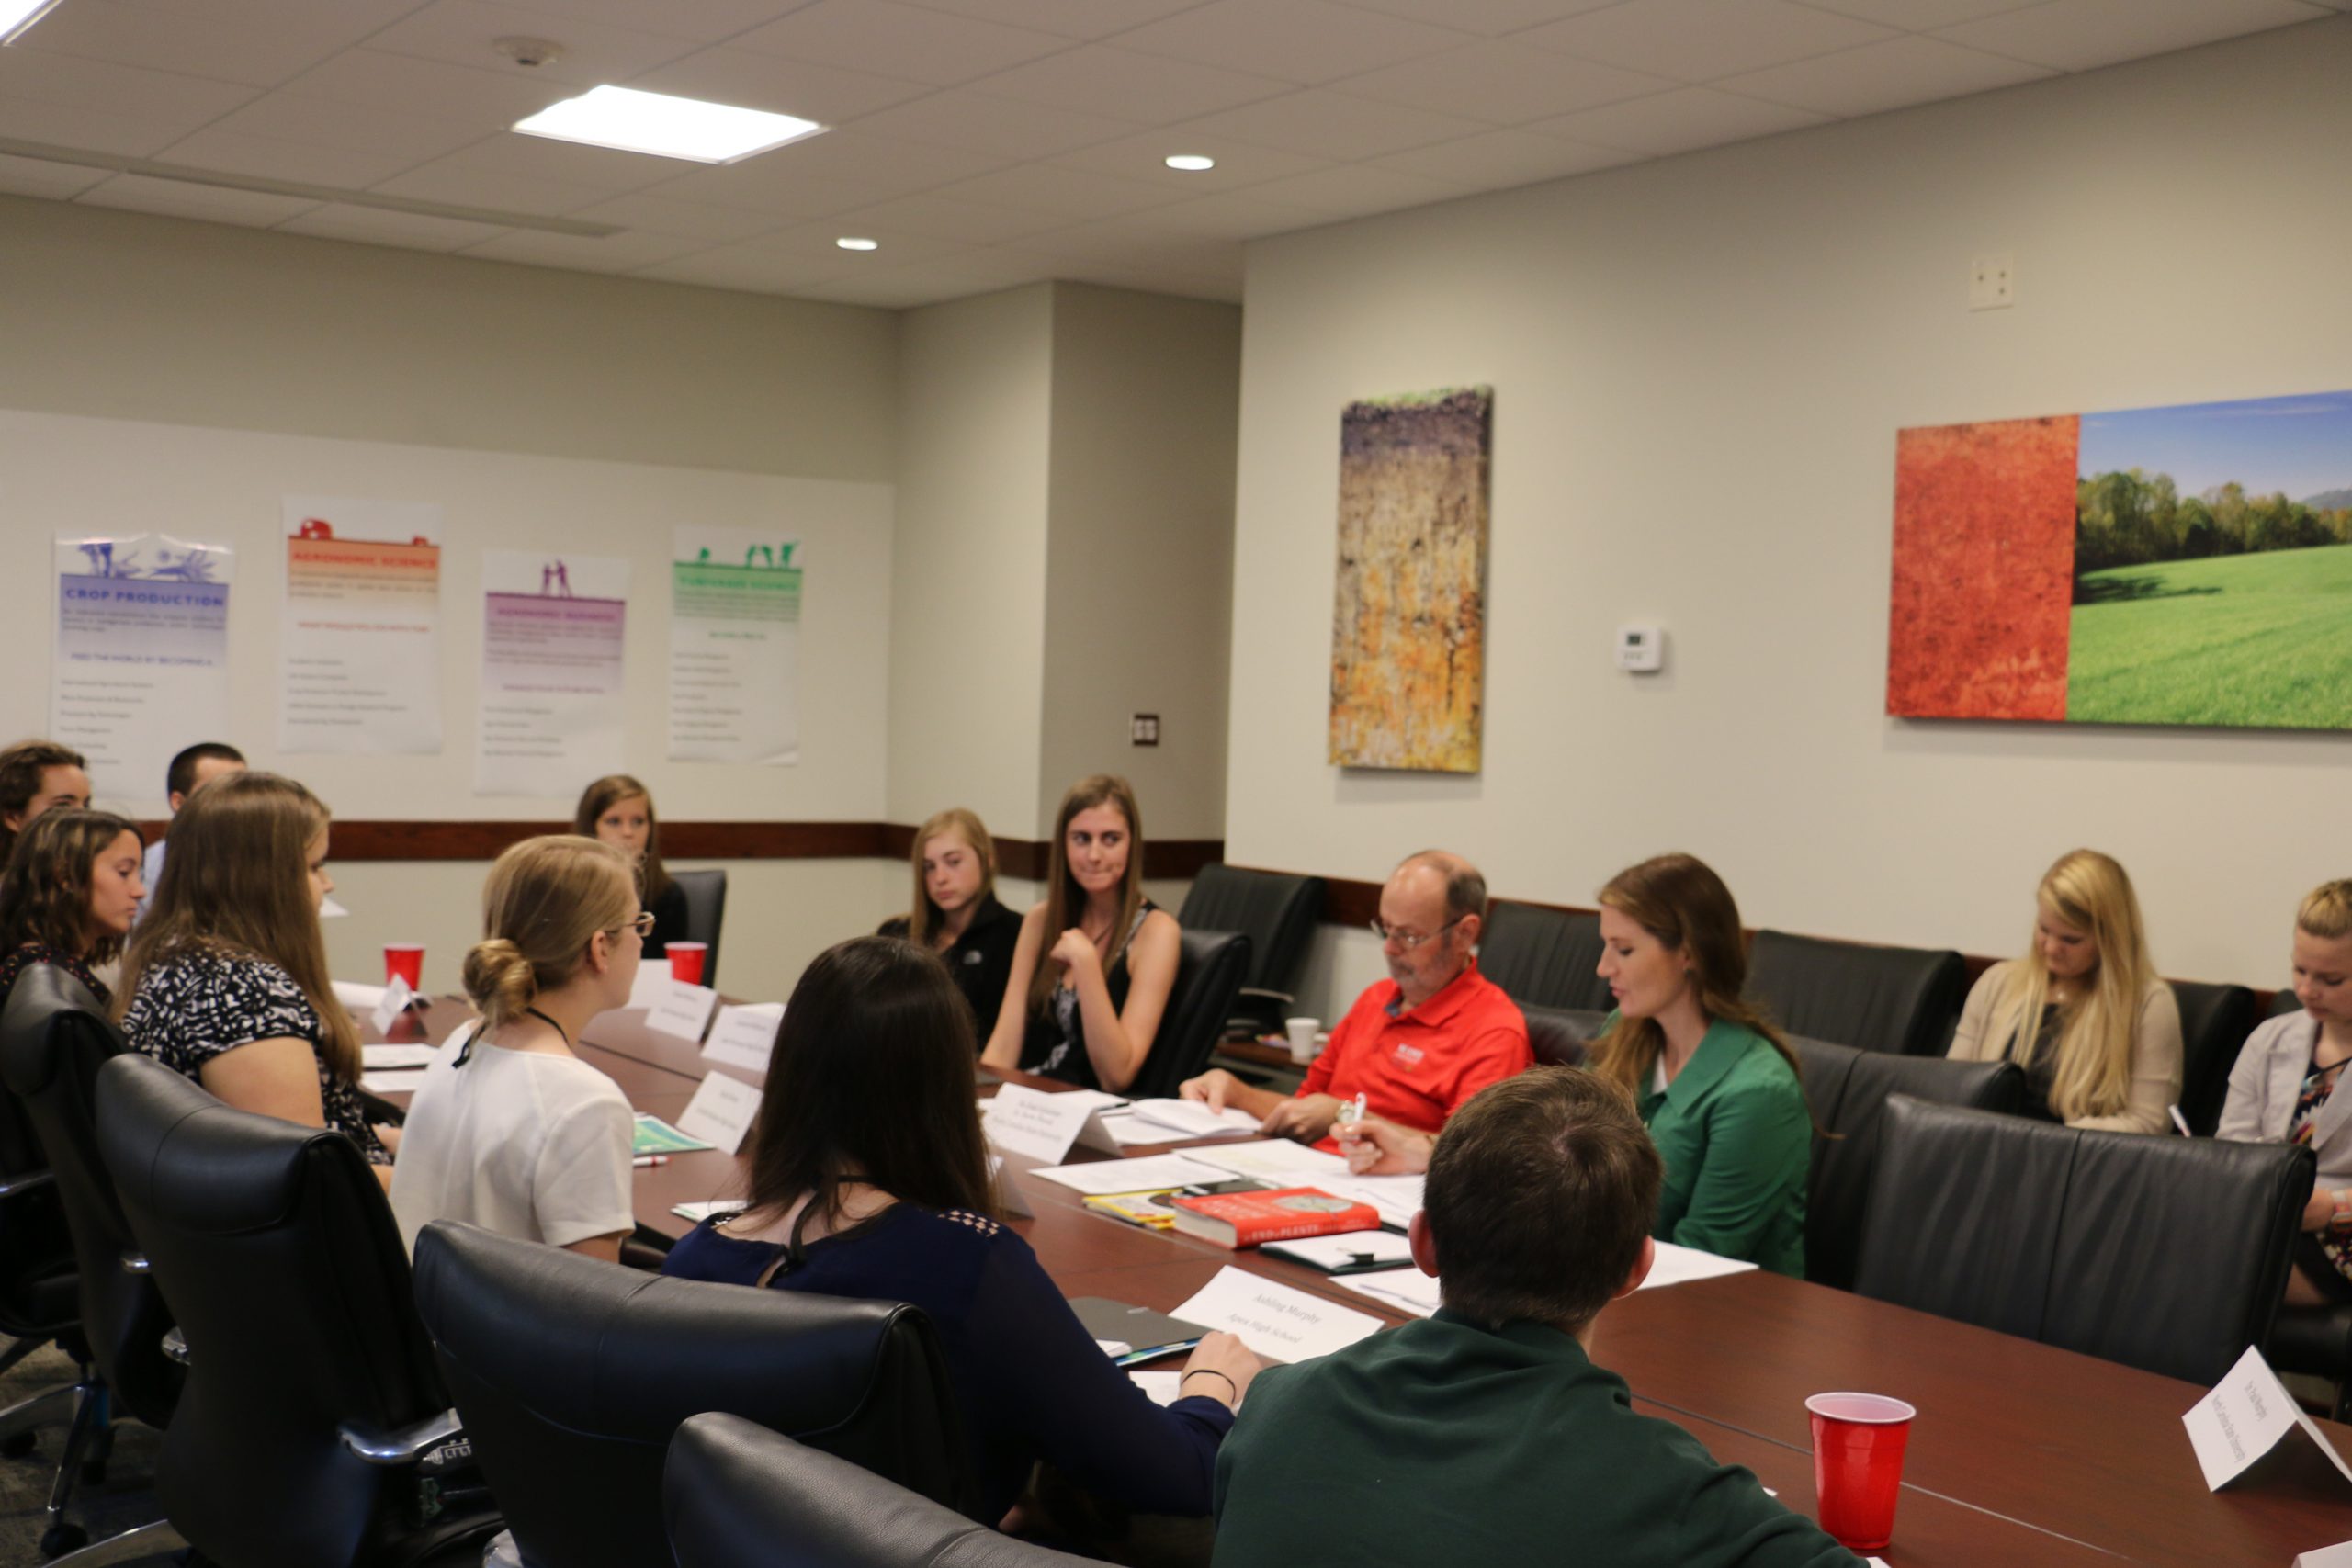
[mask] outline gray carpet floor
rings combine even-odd
[[[77,1487],[68,1516],[85,1527],[94,1540],[153,1520],[162,1515],[152,1486],[161,1435],[132,1421],[116,1427],[114,1446],[103,1483]],[[0,1568],[35,1568],[43,1561],[38,1544],[46,1526],[46,1506],[66,1433],[63,1426],[42,1428],[34,1453],[19,1459],[0,1458]],[[33,1354],[0,1378],[0,1408],[72,1380],[75,1371],[70,1359],[51,1348]],[[159,1568],[175,1561],[170,1555],[140,1560],[140,1568]]]

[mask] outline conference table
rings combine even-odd
[[[1806,1395],[1844,1388],[1892,1394],[1917,1405],[1893,1547],[1882,1554],[1894,1568],[1951,1564],[2244,1564],[2287,1568],[2299,1554],[2352,1540],[2352,1486],[2299,1436],[2222,1494],[2207,1490],[2179,1417],[2206,1391],[2189,1383],[1758,1270],[1642,1291],[1611,1305],[1594,1328],[1593,1359],[1626,1378],[1638,1410],[1682,1425],[1722,1461],[1748,1467],[1793,1510],[1815,1514]],[[1411,1320],[1305,1266],[1168,1232],[1139,1229],[1085,1209],[1080,1194],[1054,1182],[1023,1179],[1035,1162],[1007,1155],[1005,1165],[1035,1214],[1012,1221],[1067,1296],[1102,1296],[1167,1313],[1230,1265],[1395,1325]],[[635,1010],[605,1014],[588,1029],[578,1054],[611,1076],[638,1109],[675,1122],[708,1070],[759,1085],[761,1074],[705,1062],[697,1043],[651,1030]],[[678,1154],[636,1173],[636,1217],[644,1228],[672,1238],[689,1229],[672,1206],[741,1195],[734,1158],[714,1150]],[[471,1015],[462,1000],[434,999],[372,1039],[440,1042]],[[1009,1071],[992,1077],[1052,1093],[1069,1086]],[[2352,1458],[2352,1427],[2320,1422],[2332,1442]],[[1136,1156],[1191,1146],[1181,1142],[1126,1150]]]

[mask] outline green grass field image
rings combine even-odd
[[[2217,558],[2111,567],[2080,575],[2071,613],[2066,718],[2077,722],[2352,729],[2352,545],[2330,545]]]

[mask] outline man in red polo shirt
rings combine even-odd
[[[1366,988],[1337,1028],[1295,1098],[1251,1087],[1219,1068],[1183,1083],[1182,1096],[1220,1108],[1230,1105],[1261,1116],[1263,1134],[1327,1144],[1340,1107],[1362,1093],[1368,1114],[1434,1134],[1456,1109],[1487,1085],[1520,1073],[1533,1063],[1524,1019],[1516,1004],[1477,971],[1474,953],[1487,908],[1485,880],[1477,869],[1457,855],[1430,850],[1409,857],[1396,868],[1383,889],[1375,923],[1391,978]]]

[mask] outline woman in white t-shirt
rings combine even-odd
[[[429,1066],[409,1112],[390,1195],[404,1243],[411,1247],[425,1223],[447,1217],[616,1262],[621,1242],[633,1227],[631,1107],[613,1080],[572,1054],[583,1027],[600,1012],[627,1004],[652,916],[639,910],[634,870],[621,852],[594,840],[547,835],[514,844],[496,861],[483,892],[484,938],[467,955],[463,975],[466,992],[483,1016],[451,1036]]]

